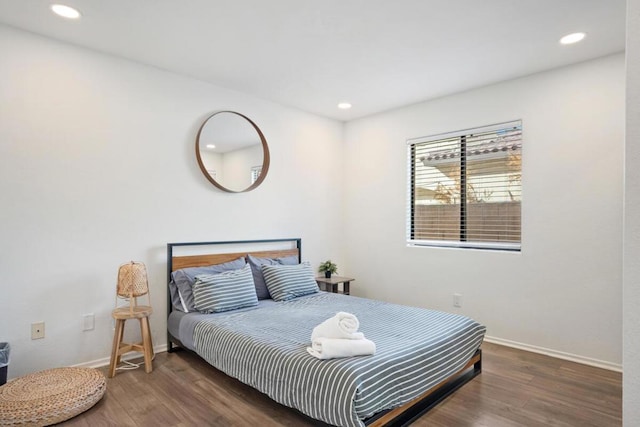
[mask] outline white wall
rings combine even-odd
[[[222,157],[223,161],[224,180],[221,181],[224,186],[231,189],[242,189],[247,188],[252,184],[251,179],[252,176],[251,171],[253,167],[262,165],[263,159],[263,148],[261,144],[251,146],[245,148],[224,153]]]
[[[0,26],[0,196],[0,270],[2,274],[0,304],[0,341],[8,341],[13,346],[9,377],[49,367],[71,365],[109,356],[112,337],[110,313],[114,305],[117,266],[132,259],[147,263],[155,312],[151,320],[154,345],[165,344],[166,242],[295,237],[303,237],[303,257],[317,264],[327,257],[341,261],[341,211],[327,208],[341,199],[342,165],[341,146],[342,124],[170,73]],[[236,110],[258,123],[271,146],[271,167],[265,182],[257,190],[240,195],[219,192],[200,174],[193,149],[198,128],[209,113],[221,110]],[[46,339],[30,341],[30,322],[46,321]],[[82,313],[96,313],[96,330],[82,333]]]
[[[626,53],[626,119],[625,169],[624,208],[624,264],[623,275],[624,279],[623,306],[624,321],[623,334],[624,349],[623,354],[624,373],[623,380],[623,418],[625,426],[634,427],[640,423],[640,355],[640,203],[640,0],[627,0]]]
[[[357,278],[352,287],[354,294],[451,311],[452,292],[464,294],[462,312],[487,324],[491,336],[591,358],[614,365],[621,362],[622,162],[624,119],[623,55],[617,55],[416,105],[352,122],[346,126],[344,150],[341,124],[198,81],[0,26],[0,196],[0,269],[3,278],[0,302],[0,341],[9,341],[13,348],[9,377],[45,368],[80,363],[108,356],[112,337],[111,317],[118,264],[134,259],[147,263],[152,286],[154,344],[165,342],[165,246],[167,242],[302,236],[304,257],[316,263],[329,257],[338,262],[341,272]],[[521,254],[443,249],[418,249],[405,247],[406,172],[405,139],[522,117],[525,134],[524,162],[523,249]],[[225,109],[236,110],[250,116],[262,129],[271,147],[271,169],[261,188],[246,194],[225,194],[215,189],[201,174],[193,154],[197,128],[209,113]],[[627,143],[627,225],[626,258],[637,259],[640,253],[637,229],[640,206],[629,195],[640,187],[637,166],[640,150]],[[625,338],[639,336],[637,267],[628,263],[625,268]],[[625,348],[625,402],[638,402],[638,376],[630,360],[637,361],[640,349],[627,338]],[[628,117],[637,116],[638,80],[633,78],[637,62],[629,61]],[[638,0],[630,0],[630,40],[638,39]],[[30,341],[30,322],[46,320],[46,339]],[[82,333],[82,313],[96,313],[96,330]],[[638,139],[638,125],[629,120],[628,140]],[[627,403],[624,420],[640,418]],[[557,183],[572,176],[561,188]]]
[[[201,159],[207,171],[215,171],[215,179],[219,182],[224,182],[223,159],[223,154],[202,150],[200,152]]]
[[[593,61],[490,86],[347,123],[345,157],[345,235],[346,273],[357,279],[353,287],[354,294],[408,304],[463,313],[477,319],[488,327],[488,335],[500,339],[574,355],[617,368],[621,362],[622,181],[624,118],[624,55],[618,54]],[[407,167],[405,140],[412,138],[522,118],[524,136],[523,159],[522,253],[434,248],[408,248],[405,243]],[[452,293],[463,294],[463,309],[453,309]]]

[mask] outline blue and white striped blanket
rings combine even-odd
[[[464,316],[398,305],[372,300],[321,292],[249,311],[235,312],[201,321],[195,326],[194,339],[197,353],[215,367],[266,394],[279,403],[297,409],[313,418],[338,426],[363,426],[362,421],[380,411],[399,406],[411,400],[459,370],[468,362],[483,340],[485,327]],[[355,314],[360,321],[360,331],[376,343],[376,355],[330,360],[318,360],[307,353],[311,332],[314,327],[340,310]]]

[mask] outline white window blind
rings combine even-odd
[[[441,246],[520,250],[521,241],[522,159],[522,127],[521,120],[478,128],[408,140],[408,182],[407,240],[410,245]]]

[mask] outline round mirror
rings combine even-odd
[[[231,111],[221,111],[213,114],[207,118],[199,129],[196,141],[196,155],[199,166],[206,178],[214,185],[221,190],[234,193],[250,191],[260,185],[266,176],[269,166],[269,150],[264,136],[256,124],[247,117],[239,113]]]

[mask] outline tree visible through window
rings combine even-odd
[[[409,173],[408,243],[415,245],[431,245],[519,250],[521,241],[522,157],[522,127],[520,121],[516,121],[448,134],[416,139],[408,141]]]

